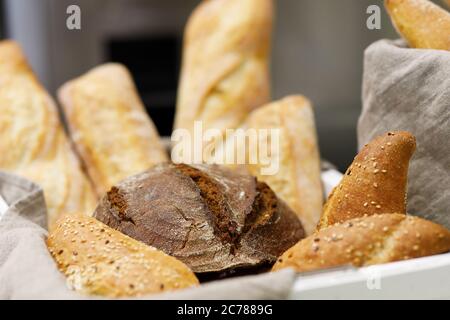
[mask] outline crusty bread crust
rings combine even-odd
[[[358,267],[385,263],[445,253],[450,251],[450,232],[443,227],[429,221],[401,214],[384,214],[355,219],[326,228],[303,240],[283,254],[272,269],[276,271],[285,268],[292,268],[299,272],[305,272],[351,264]]]
[[[393,23],[400,35],[404,37],[412,48],[432,49],[441,50],[450,50],[450,13],[428,0],[385,0],[385,5],[388,12],[391,17]]]
[[[59,99],[62,104],[71,136],[77,151],[83,162],[99,196],[103,195],[112,185],[129,176],[145,170],[156,164],[168,161],[168,155],[161,143],[157,130],[148,116],[135,88],[132,77],[126,68],[119,64],[106,64],[95,68],[84,75],[63,85],[58,94]]]
[[[43,187],[48,210],[48,223],[50,230],[60,214],[75,212],[93,213],[96,203],[95,194],[87,178],[82,171],[78,160],[66,136],[60,120],[57,108],[53,100],[41,85],[29,66],[23,53],[18,44],[12,41],[1,41],[0,47],[0,169],[8,171],[25,177],[37,183]]]
[[[250,111],[270,101],[269,62],[273,9],[272,0],[212,0],[201,2],[192,14],[186,27],[184,41],[182,69],[178,96],[175,128],[193,129],[194,121],[202,121],[204,130],[213,128],[223,131],[239,127],[245,119]]]
[[[181,260],[198,275],[206,276],[211,279],[247,271],[257,272],[272,265],[281,254],[304,237],[304,231],[300,222],[295,214],[283,201],[278,199],[274,192],[263,183],[258,183],[253,176],[217,166],[206,165],[186,166],[188,165],[162,164],[144,172],[126,179],[111,189],[100,202],[94,214],[96,218],[111,227],[135,239],[157,248]]]
[[[70,288],[82,294],[112,297],[131,297],[185,288],[198,285],[198,280],[189,268],[179,261],[154,248],[132,239],[112,229],[93,218],[81,215],[63,217],[48,238],[47,245],[59,268],[67,276],[67,282]]]
[[[280,129],[280,150],[272,150],[272,156],[279,156],[279,169],[275,175],[261,175],[262,164],[259,160],[257,164],[249,164],[248,169],[251,174],[257,176],[259,180],[266,182],[276,193],[283,200],[294,210],[301,221],[308,235],[314,232],[321,215],[324,200],[321,179],[320,156],[313,110],[310,101],[302,96],[290,96],[283,99],[261,107],[251,113],[245,123],[246,128],[257,129]],[[249,154],[258,154],[258,145],[250,144],[248,150]]]
[[[319,230],[328,226],[354,218],[384,213],[397,213],[406,214],[406,197],[409,162],[416,148],[415,138],[409,132],[389,132],[375,139],[363,148],[347,171],[340,184],[334,189],[325,206],[318,228]]]

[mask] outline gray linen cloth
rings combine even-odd
[[[42,189],[35,184],[11,174],[0,172],[0,194],[10,207],[2,216],[0,212],[0,299],[91,299],[95,297],[83,297],[68,289],[66,285],[65,278],[58,270],[46,247],[45,240],[47,234],[46,227],[46,207]],[[238,299],[284,299],[288,297],[296,277],[292,270],[285,270],[280,272],[213,282],[197,288],[154,296],[144,297],[148,299]]]
[[[395,41],[381,40],[368,47],[365,52],[363,83],[363,110],[359,120],[358,129],[358,136],[360,148],[375,137],[392,130],[407,130],[417,137],[417,150],[412,160],[409,173],[408,208],[408,213],[434,221],[450,228],[450,51],[415,49],[407,48],[402,40]]]

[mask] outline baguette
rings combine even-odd
[[[86,74],[63,85],[58,95],[64,111],[73,142],[83,162],[99,196],[108,190],[112,185],[129,176],[145,170],[156,164],[168,161],[168,156],[160,141],[156,128],[149,118],[137,93],[131,76],[126,68],[119,64],[107,64],[95,68]]]
[[[375,139],[363,148],[347,171],[341,182],[333,191],[326,202],[318,228],[319,229],[354,218],[384,213],[397,213],[406,214],[406,193],[409,162],[416,148],[415,138],[409,132],[390,132]]]
[[[202,2],[196,9],[189,20],[185,32],[182,67],[178,96],[175,129],[188,129],[192,134],[195,121],[202,121],[203,130],[214,129],[218,130],[223,134],[225,130],[238,128],[246,118],[249,112],[270,100],[269,75],[269,55],[272,24],[273,6],[271,0],[213,0]]]
[[[112,229],[93,218],[81,215],[62,217],[57,226],[47,239],[47,244],[50,252],[62,273],[66,275],[68,287],[84,295],[95,295],[109,297],[130,297],[169,291],[198,285],[198,280],[188,267],[176,259],[167,255],[160,251],[128,237]]]
[[[324,229],[317,233],[301,241],[282,255],[274,266],[273,272],[284,268],[292,268],[299,272],[305,272],[351,264],[355,266],[360,267],[391,262],[416,258],[445,253],[450,251],[450,232],[445,228],[429,221],[401,214],[384,214],[350,220],[342,224],[338,224]]]
[[[250,173],[269,185],[281,199],[282,199],[294,210],[301,221],[308,235],[313,232],[320,218],[324,199],[321,181],[320,157],[313,112],[311,104],[304,96],[291,96],[264,106],[252,112],[246,122],[246,127],[253,129],[280,129],[279,150],[272,150],[273,161],[279,161],[279,168],[274,175],[262,175],[263,162],[259,161],[255,164],[249,163],[248,168]],[[249,144],[248,154],[258,154],[258,146],[254,144]]]
[[[78,160],[70,145],[60,121],[58,111],[53,100],[39,83],[32,71],[19,45],[12,41],[1,41],[0,47],[0,169],[25,177],[42,186],[47,204],[48,224],[50,230],[60,215],[73,212],[93,212],[96,204],[96,197],[89,181],[82,171]]]
[[[385,0],[385,5],[394,25],[399,33],[408,43],[411,48],[433,49],[440,50],[450,50],[450,13],[440,7],[432,2],[427,0]]]

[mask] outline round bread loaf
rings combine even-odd
[[[282,253],[304,237],[303,227],[293,211],[282,201],[277,198],[275,194],[266,184],[247,174],[218,167],[205,165],[191,166],[180,164],[162,164],[142,173],[128,178],[112,188],[102,199],[94,214],[97,219],[131,237],[161,250],[181,260],[204,279],[217,278],[231,273],[240,274],[269,268]]]

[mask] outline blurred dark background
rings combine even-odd
[[[21,43],[35,71],[52,95],[62,83],[83,73],[102,62],[113,61],[124,63],[131,71],[146,107],[161,134],[167,136],[171,134],[180,64],[182,36],[185,23],[191,11],[201,1],[195,0],[0,0],[0,37],[14,38]],[[384,10],[382,0],[277,0],[276,25],[274,34],[272,64],[273,98],[277,99],[289,94],[303,93],[314,102],[322,156],[336,164],[343,172],[352,160],[356,151],[356,126],[361,107],[361,83],[364,49],[379,38],[398,38]],[[368,30],[366,26],[367,6],[377,3],[382,9],[382,30]],[[66,25],[66,7],[74,3],[81,7],[82,30],[67,30]]]
[[[3,39],[5,36],[5,31],[4,33],[5,25],[4,27],[5,22],[4,13],[4,7],[3,9],[4,4],[2,0],[0,0],[0,39]]]

